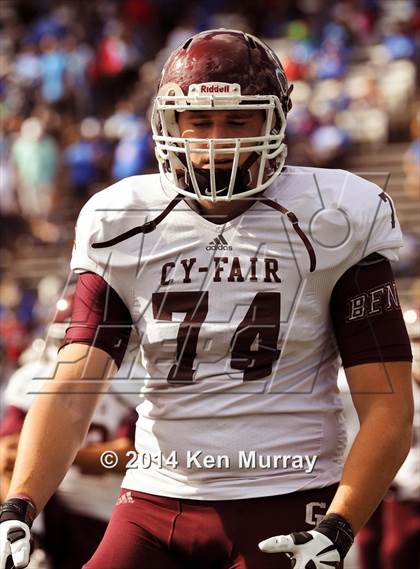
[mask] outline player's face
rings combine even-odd
[[[188,138],[218,139],[229,138],[244,138],[260,136],[264,121],[264,115],[262,111],[220,110],[210,111],[186,111],[179,114],[178,123],[181,137]],[[192,150],[191,159],[195,167],[210,169],[210,156],[206,153],[194,153],[194,148],[206,148],[208,143],[202,144],[198,143],[191,145]],[[233,154],[217,153],[217,144],[215,150],[215,168],[220,169],[227,169],[233,166]],[[239,166],[243,164],[250,154],[245,152],[240,154]],[[225,147],[234,146],[225,143]]]

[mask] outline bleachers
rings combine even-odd
[[[417,199],[415,203],[405,195],[404,190],[405,175],[403,170],[402,159],[408,147],[408,142],[402,143],[391,143],[379,148],[370,148],[362,147],[347,157],[345,168],[374,182],[387,191],[394,201],[401,226],[404,233],[411,233],[420,238],[420,210]],[[416,284],[415,276],[411,277],[398,277],[399,296],[403,307],[411,306],[416,293],[414,292]]]
[[[346,162],[346,168],[354,173],[366,178],[376,183],[386,191],[393,199],[395,203],[401,225],[404,231],[420,235],[420,229],[419,225],[420,219],[418,204],[413,204],[404,194],[404,181],[405,177],[402,165],[402,159],[404,154],[408,147],[408,143],[392,143],[377,149],[362,148],[351,154]]]

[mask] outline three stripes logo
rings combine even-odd
[[[222,234],[219,234],[212,242],[211,240],[209,244],[206,248],[206,250],[232,250],[232,246],[230,246]]]
[[[119,496],[119,497],[116,503],[117,506],[123,504],[134,503],[135,500],[134,500],[132,496],[131,491],[128,491]]]

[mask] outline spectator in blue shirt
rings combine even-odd
[[[68,171],[69,179],[72,191],[77,199],[82,203],[88,198],[90,185],[96,181],[98,174],[98,170],[99,148],[98,137],[100,133],[100,124],[98,120],[94,118],[87,118],[82,121],[78,140],[67,147],[64,154],[64,158]]]
[[[60,101],[65,95],[65,85],[67,61],[66,55],[59,49],[57,39],[53,36],[44,36],[40,43],[42,53],[40,57],[41,67],[41,90],[43,99],[49,103],[55,103]]]
[[[115,180],[134,175],[141,174],[147,166],[150,158],[150,133],[146,132],[140,124],[136,127],[130,127],[125,135],[121,139],[116,148],[112,170],[113,179]]]

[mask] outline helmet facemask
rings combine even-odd
[[[155,100],[152,116],[153,137],[156,145],[156,155],[165,184],[177,192],[197,200],[227,201],[253,195],[267,188],[279,174],[283,166],[287,153],[287,148],[284,142],[286,119],[282,103],[277,95],[242,95],[240,84],[212,82],[190,85],[186,96],[178,84],[172,83],[165,84],[161,87]],[[260,136],[234,138],[197,138],[181,137],[176,112],[199,111],[222,111],[262,110],[265,118]],[[193,164],[191,155],[201,153],[209,157],[209,168],[203,169]],[[221,155],[232,161],[231,169],[216,168],[215,158]],[[248,157],[242,160],[245,153]]]

